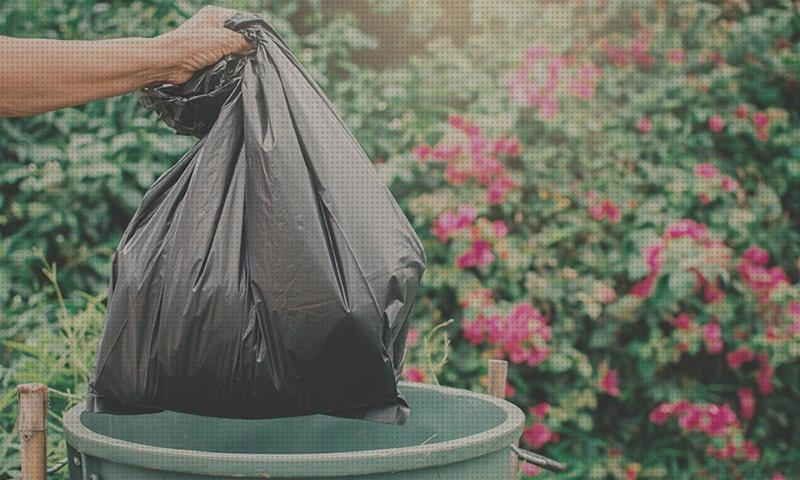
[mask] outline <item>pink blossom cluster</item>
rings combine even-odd
[[[507,78],[511,101],[515,103],[538,108],[540,118],[547,121],[555,118],[558,114],[560,109],[558,96],[562,86],[566,84],[566,92],[585,100],[593,98],[599,81],[602,75],[601,69],[592,64],[584,65],[576,69],[573,75],[569,75],[564,72],[570,67],[571,59],[565,56],[555,54],[548,45],[534,45],[529,47],[524,56],[524,60],[520,67],[512,71]]]
[[[726,192],[735,192],[739,189],[739,185],[737,181],[728,175],[722,175],[718,168],[709,162],[705,162],[699,164],[694,167],[693,172],[696,177],[705,181],[718,181],[721,189]],[[700,194],[700,199],[701,203],[706,204],[710,202],[710,199],[707,193],[704,192]]]
[[[488,225],[488,229],[492,238],[497,239],[505,237],[508,233],[508,227],[503,220],[495,220],[490,222],[484,218],[478,219],[478,213],[476,207],[469,205],[460,205],[456,211],[444,211],[433,222],[431,232],[441,243],[446,243],[458,232],[469,229],[472,240],[468,250],[456,258],[456,266],[461,269],[486,266],[492,263],[495,258],[491,242],[481,235],[481,225]]]
[[[631,40],[627,47],[618,45],[607,41],[603,46],[604,53],[613,64],[618,67],[623,67],[632,63],[641,67],[651,67],[654,63],[654,58],[650,55],[648,51],[653,39],[653,34],[651,30],[646,28],[640,30],[635,38]],[[681,63],[685,60],[683,50],[677,49],[669,53],[670,59],[675,63]]]
[[[505,165],[500,161],[499,156],[515,157],[521,154],[521,144],[516,137],[499,137],[490,140],[482,132],[477,124],[469,122],[459,115],[451,115],[448,120],[449,124],[467,136],[467,147],[460,143],[448,144],[439,144],[434,147],[424,144],[415,146],[413,150],[418,162],[446,162],[444,177],[451,184],[463,184],[471,180],[487,188],[487,202],[491,205],[502,203],[507,192],[521,186],[506,175]]]
[[[728,250],[724,243],[710,238],[707,226],[690,219],[681,219],[668,226],[658,243],[642,248],[642,254],[649,270],[648,275],[632,287],[631,294],[639,298],[647,298],[652,295],[655,284],[662,270],[664,253],[672,241],[682,239],[691,239],[695,244],[696,248],[702,248],[707,260],[725,266],[729,258]],[[702,290],[704,301],[708,303],[716,303],[724,298],[724,293],[720,287],[718,278],[710,279],[705,278],[696,267],[692,267],[688,270],[693,272],[697,278],[696,290]]]
[[[479,345],[485,341],[497,348],[500,353],[508,357],[511,362],[517,364],[525,364],[532,367],[540,364],[546,360],[550,352],[547,342],[551,339],[551,330],[547,323],[547,319],[529,303],[519,303],[506,315],[495,314],[487,315],[480,313],[472,320],[465,320],[462,324],[464,337],[474,345]]]
[[[612,224],[615,224],[619,222],[621,218],[621,209],[612,199],[601,199],[597,193],[597,192],[592,191],[588,193],[588,198],[591,203],[588,209],[589,214],[594,220],[599,221],[605,220]]]
[[[407,381],[414,383],[424,383],[426,376],[425,378],[424,372],[420,369],[413,366],[409,366],[404,369],[404,376]]]
[[[781,267],[777,266],[771,268],[766,266],[769,261],[769,253],[765,250],[755,245],[750,247],[744,252],[742,261],[738,266],[738,271],[743,282],[755,292],[761,303],[765,303],[769,301],[773,292],[782,285],[790,283],[788,277]]]
[[[619,386],[619,374],[617,370],[613,369],[607,369],[603,374],[600,380],[599,386],[602,391],[611,396],[615,397],[619,397],[621,392]]]
[[[543,422],[550,409],[549,403],[540,403],[528,409],[529,414],[534,417],[534,422],[523,430],[523,439],[527,445],[536,450],[549,443],[556,443],[559,439],[558,434],[550,430]]]
[[[770,134],[769,132],[770,120],[769,114],[765,112],[754,112],[751,117],[751,121],[756,131],[757,138],[762,141],[768,141]],[[708,126],[711,131],[715,133],[720,133],[724,130],[726,122],[722,116],[718,114],[712,114],[708,120]],[[735,111],[736,116],[741,120],[747,119],[750,114],[748,104],[740,104]]]
[[[707,453],[721,459],[745,459],[749,461],[757,461],[760,457],[760,452],[757,446],[750,440],[746,440],[738,447],[731,439],[741,434],[741,426],[736,414],[727,404],[720,405],[712,404],[694,404],[682,399],[678,402],[661,404],[650,413],[649,418],[651,422],[662,425],[670,418],[676,418],[678,424],[684,432],[698,432],[712,438],[721,438],[725,440],[724,447],[716,448],[713,444],[708,446]]]
[[[445,243],[449,240],[454,233],[472,225],[477,218],[478,212],[474,206],[468,205],[461,205],[455,212],[451,211],[446,211],[440,214],[438,218],[434,220],[431,232],[440,242]]]

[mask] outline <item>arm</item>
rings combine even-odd
[[[0,65],[6,66],[0,70],[0,117],[29,115],[76,105],[133,91],[149,85],[164,83],[180,84],[188,80],[196,70],[214,63],[224,56],[231,53],[244,54],[252,48],[244,36],[223,27],[224,22],[233,15],[234,11],[213,7],[205,7],[174,31],[155,38],[129,38],[94,41],[70,41],[0,37]]]

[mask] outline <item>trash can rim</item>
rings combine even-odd
[[[463,396],[475,398],[499,408],[507,415],[502,422],[491,429],[471,435],[442,442],[406,447],[331,453],[253,454],[189,450],[147,445],[104,435],[91,430],[80,421],[85,406],[79,404],[64,414],[63,425],[68,444],[85,455],[119,463],[151,469],[184,473],[224,476],[266,478],[265,475],[277,477],[337,476],[403,471],[453,463],[488,454],[516,443],[522,432],[524,415],[518,407],[504,400],[488,395],[455,388],[424,384],[401,383],[401,387],[407,389],[425,389],[439,392],[447,396]]]

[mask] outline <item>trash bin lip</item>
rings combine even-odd
[[[517,442],[522,432],[524,415],[518,407],[504,400],[484,394],[448,387],[424,384],[401,383],[401,387],[408,389],[425,389],[441,393],[447,397],[464,396],[476,399],[501,409],[507,415],[501,423],[485,431],[455,439],[418,446],[328,453],[256,454],[203,451],[154,446],[129,441],[101,434],[90,429],[80,421],[84,407],[81,403],[64,413],[63,424],[67,443],[82,454],[107,461],[161,471],[223,476],[251,476],[256,478],[359,475],[363,474],[404,471],[459,462],[508,448]]]

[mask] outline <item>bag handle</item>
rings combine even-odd
[[[166,84],[142,89],[139,93],[139,102],[144,108],[156,112],[161,120],[180,134],[202,137],[210,130],[217,118],[221,109],[234,92],[239,90],[244,66],[251,56],[227,55],[215,64],[198,71],[186,83],[179,85]],[[245,36],[256,48],[263,42],[271,39],[286,48],[285,42],[275,29],[263,19],[253,14],[238,12],[225,22],[225,27],[238,32]]]

